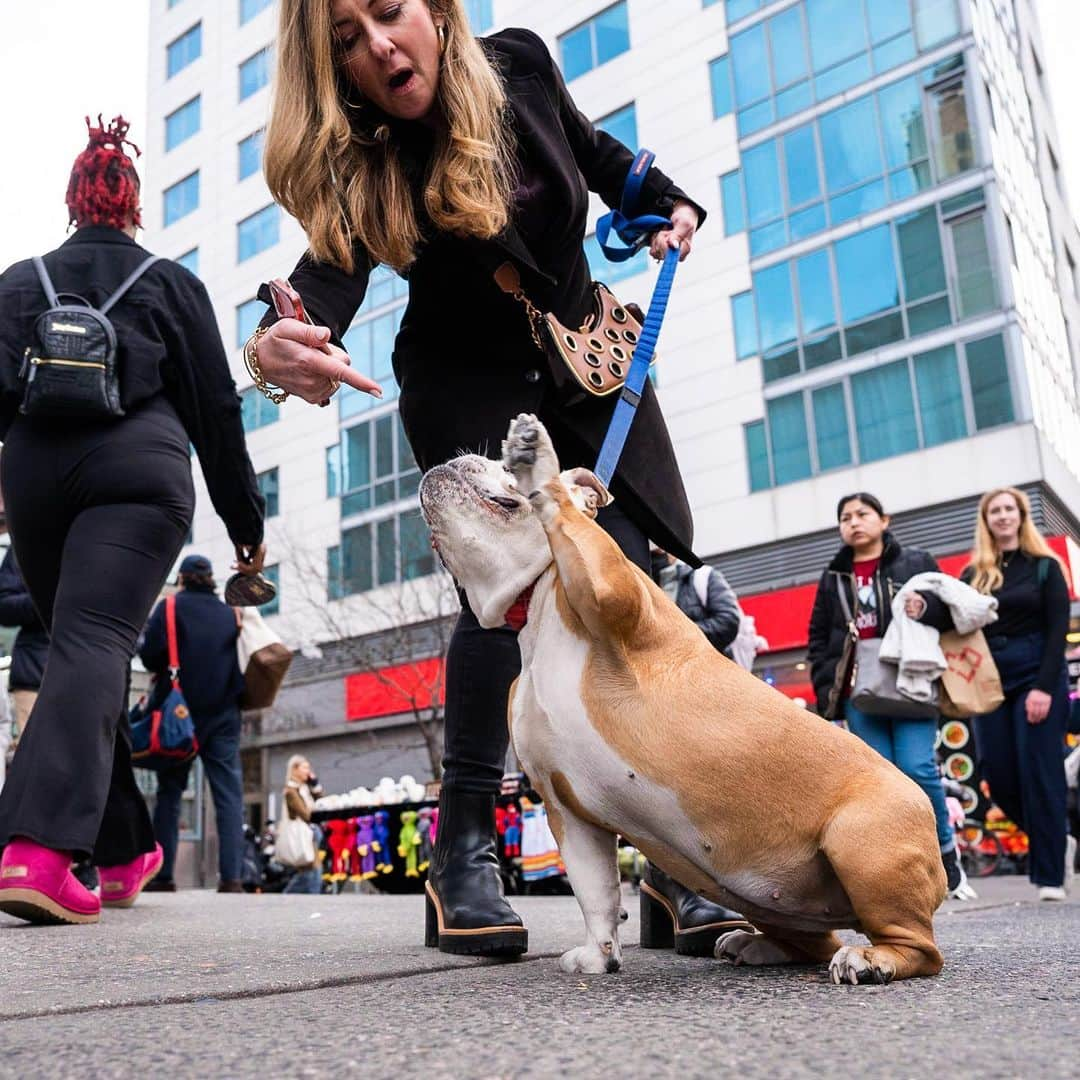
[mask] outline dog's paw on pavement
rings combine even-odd
[[[754,966],[788,964],[793,962],[792,957],[765,935],[741,930],[734,930],[723,934],[717,941],[713,952],[716,958],[737,966],[745,964]]]
[[[854,985],[869,984],[883,985],[891,981],[895,973],[891,960],[878,948],[861,946],[844,946],[835,953],[829,965],[829,972],[832,983],[837,985],[846,984]]]
[[[559,965],[563,972],[570,974],[613,974],[621,968],[621,962],[617,945],[610,944],[606,950],[597,945],[584,945],[565,952],[560,958]]]

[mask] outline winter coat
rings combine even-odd
[[[708,575],[707,604],[702,604],[694,576],[705,571],[696,571],[687,564],[679,563],[676,567],[677,584],[676,603],[680,610],[698,626],[712,645],[719,651],[729,655],[729,649],[738,634],[741,614],[736,595],[720,571],[713,567]]]
[[[845,589],[851,611],[855,612],[857,605],[857,589],[853,570],[854,550],[844,544],[820,578],[810,621],[807,655],[819,713],[825,715],[829,692],[835,680],[837,666],[843,652],[848,626],[838,594],[838,584]],[[884,536],[884,549],[875,575],[878,621],[877,636],[884,636],[892,617],[892,601],[903,584],[917,573],[939,571],[937,563],[928,552],[917,549],[903,549],[892,533],[887,531]],[[952,629],[952,622],[947,607],[937,596],[927,592],[919,592],[928,605],[921,621],[940,630]]]
[[[591,273],[582,245],[589,230],[589,191],[596,192],[609,206],[618,207],[634,154],[610,135],[594,127],[573,102],[559,69],[541,38],[528,30],[508,29],[480,41],[504,81],[516,147],[519,201],[511,222],[501,235],[487,242],[436,231],[418,206],[425,239],[408,273],[409,299],[393,349],[393,371],[400,388],[398,413],[419,468],[426,470],[466,451],[497,456],[511,420],[522,411],[536,414],[546,424],[563,467],[595,464],[618,394],[566,406],[558,399],[547,357],[535,347],[524,307],[495,284],[494,272],[509,260],[519,271],[524,292],[540,310],[553,312],[565,325],[579,327],[592,306]],[[643,398],[610,489],[620,506],[651,540],[694,565],[691,513],[672,444],[651,381],[646,382]],[[315,324],[328,326],[338,344],[364,299],[373,263],[357,244],[353,274],[305,255],[289,277]],[[419,198],[431,149],[431,134],[423,126],[387,118],[392,137]],[[655,166],[646,174],[638,213],[670,216],[676,200],[690,199]],[[263,326],[275,321],[272,309],[263,319]],[[270,302],[265,284],[258,297]]]
[[[9,691],[26,690],[37,691],[40,687],[49,650],[49,635],[36,611],[16,562],[13,549],[9,548],[0,567],[0,625],[20,628],[14,643],[9,674]]]

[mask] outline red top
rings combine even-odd
[[[855,617],[860,639],[869,639],[878,636],[879,620],[877,607],[878,597],[875,582],[875,575],[881,558],[854,562],[853,567],[858,605]]]

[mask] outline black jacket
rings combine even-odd
[[[494,284],[493,271],[509,259],[519,268],[525,292],[540,309],[553,312],[568,325],[579,326],[591,305],[590,273],[582,244],[588,228],[589,190],[597,192],[610,207],[618,205],[633,153],[593,125],[575,107],[560,72],[541,39],[529,31],[511,28],[482,41],[504,78],[516,141],[521,188],[532,193],[502,236],[486,243],[425,229],[426,239],[408,273],[410,298],[394,348],[393,366],[400,389],[400,417],[420,468],[427,469],[467,450],[496,457],[511,420],[521,411],[536,413],[546,422],[564,466],[593,465],[615,403],[615,396],[566,408],[556,402],[546,360],[533,344],[523,307]],[[661,547],[694,564],[691,514],[671,442],[652,385],[648,383],[611,491],[632,519]],[[328,326],[339,342],[363,300],[372,264],[360,249],[354,275],[304,257],[290,277],[314,322]],[[420,125],[389,122],[419,193],[431,138]],[[646,178],[640,212],[670,214],[675,200],[688,197],[655,167]]]
[[[706,597],[707,603],[703,605],[695,582],[696,571],[688,565],[678,564],[676,569],[678,584],[676,603],[680,610],[699,627],[717,651],[726,653],[738,633],[741,614],[736,596],[720,570],[711,567]]]
[[[121,401],[125,409],[163,393],[178,412],[200,461],[213,504],[235,543],[261,543],[263,531],[263,504],[246,450],[239,402],[209,296],[200,280],[174,261],[161,260],[148,270],[108,315],[117,332]],[[74,293],[99,306],[149,253],[123,232],[106,226],[85,226],[69,237],[62,246],[43,257],[57,293]],[[49,305],[30,260],[13,264],[0,278],[0,439],[5,438],[17,414],[21,396],[18,371],[36,319]]]
[[[830,689],[833,684],[847,633],[847,624],[838,595],[838,586],[845,589],[851,612],[856,611],[856,586],[853,571],[854,554],[851,546],[843,545],[820,579],[810,620],[808,656],[819,712],[824,716]],[[884,549],[875,577],[875,587],[877,595],[878,636],[883,636],[892,618],[891,603],[903,584],[918,573],[940,571],[936,561],[928,552],[918,549],[903,549],[892,533],[886,531]],[[928,605],[921,621],[940,630],[952,629],[953,623],[948,608],[935,594],[919,592]]]
[[[33,604],[16,562],[13,549],[9,548],[0,567],[0,625],[20,628],[13,646],[9,679],[9,690],[38,690],[41,684],[49,647],[49,636]]]
[[[176,612],[178,647],[181,671],[180,681],[184,696],[198,728],[200,721],[215,718],[227,709],[236,706],[244,689],[244,679],[239,667],[237,652],[238,627],[234,610],[222,602],[210,588],[185,587],[177,593]],[[146,668],[160,676],[167,672],[168,658],[164,600],[153,611],[138,646],[138,655]]]

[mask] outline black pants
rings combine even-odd
[[[510,686],[520,671],[521,662],[516,632],[508,628],[482,629],[462,592],[462,610],[449,643],[446,674],[444,786],[481,795],[499,792],[509,740],[508,699]],[[597,520],[632,561],[645,570],[649,570],[649,542],[642,530],[615,504],[600,510]]]
[[[1049,712],[1042,724],[1029,724],[1026,715],[1026,699],[1036,680],[1042,657],[1044,638],[1040,635],[1015,638],[988,638],[1005,693],[1005,701],[993,712],[976,718],[976,741],[981,773],[989,784],[993,801],[1029,836],[1029,879],[1038,886],[1061,886],[1063,882],[1067,824],[1064,742],[1069,706],[1067,674],[1063,659]]]
[[[0,472],[6,510],[16,556],[33,602],[51,635],[48,660],[39,696],[0,797],[0,845],[23,836],[53,849],[93,855],[95,863],[106,866],[127,862],[154,847],[153,831],[132,771],[126,717],[131,658],[141,629],[189,530],[194,504],[187,434],[174,410],[160,397],[112,424],[41,424],[18,418],[4,443]]]

